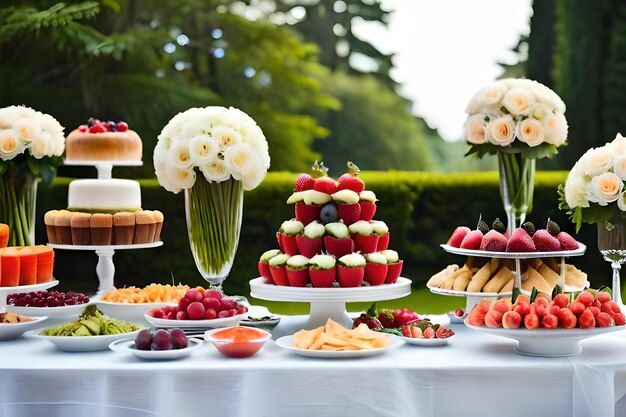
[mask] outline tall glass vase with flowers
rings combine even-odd
[[[501,79],[477,92],[469,102],[466,111],[469,115],[466,124],[465,139],[471,147],[465,156],[474,155],[480,158],[487,154],[497,155],[500,180],[500,193],[508,220],[507,230],[509,234],[523,223],[526,216],[532,208],[534,186],[535,160],[557,154],[557,148],[565,143],[569,129],[564,115],[565,105],[558,95],[546,86],[535,81],[524,79]]]

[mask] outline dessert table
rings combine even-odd
[[[229,359],[222,356],[207,342],[184,360],[154,362],[144,361],[117,352],[67,353],[59,351],[44,341],[28,337],[0,343],[0,416],[16,416],[69,415],[77,417],[207,415],[256,416],[318,416],[322,415],[365,416],[473,416],[477,415],[508,416],[626,416],[626,331],[599,336],[582,342],[583,354],[568,358],[545,358],[521,356],[513,351],[514,341],[473,331],[461,325],[451,325],[456,334],[445,347],[422,347],[405,345],[375,357],[358,359],[326,359],[304,358],[282,350],[271,341],[256,356],[246,359]],[[295,327],[306,320],[305,316],[284,317],[275,331]]]

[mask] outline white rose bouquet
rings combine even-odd
[[[24,246],[34,244],[35,204],[37,180],[41,179],[45,185],[50,185],[56,174],[57,167],[63,163],[62,157],[65,147],[64,129],[54,117],[23,106],[0,107],[0,223],[7,223],[10,228],[9,245]]]
[[[239,109],[219,107],[191,108],[175,116],[164,128],[159,136],[154,152],[154,166],[159,183],[167,190],[176,193],[184,190],[190,246],[197,266],[204,278],[212,284],[221,284],[230,271],[238,244],[243,208],[243,190],[250,190],[258,186],[266,175],[270,162],[267,140],[262,131],[253,119]]]
[[[601,147],[588,150],[576,163],[568,175],[565,184],[559,187],[560,208],[567,211],[578,231],[583,223],[604,223],[610,231],[613,226],[611,222],[626,220],[626,194],[624,187],[626,180],[626,139],[619,132],[613,141]]]

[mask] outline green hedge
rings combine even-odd
[[[497,172],[478,173],[444,174],[425,172],[364,172],[361,177],[380,200],[375,218],[387,222],[391,231],[391,248],[397,250],[405,261],[404,275],[412,279],[415,287],[422,287],[430,276],[450,263],[463,262],[462,258],[444,253],[438,245],[446,241],[455,227],[461,225],[474,226],[480,213],[490,222],[496,217],[505,218],[499,195]],[[204,283],[197,271],[188,245],[185,219],[183,194],[175,195],[162,189],[155,180],[140,180],[144,208],[159,209],[164,213],[163,247],[149,250],[118,251],[114,258],[117,269],[115,282],[117,286],[130,285],[143,285],[153,282],[182,282],[195,285]],[[256,265],[259,255],[265,250],[276,247],[275,233],[283,220],[293,217],[293,207],[284,203],[293,190],[295,173],[278,172],[269,174],[260,187],[246,194],[241,239],[234,267],[224,286],[228,293],[249,294],[248,280],[257,276]],[[70,251],[57,251],[56,276],[61,280],[61,289],[79,289],[92,292],[98,287],[95,269],[97,258],[95,254]],[[567,175],[563,172],[539,172],[536,176],[534,211],[529,218],[540,226],[549,217],[554,219],[566,230],[572,233],[573,227],[557,207],[556,187]],[[596,248],[596,232],[593,226],[585,226],[577,238],[590,246],[587,255],[572,262],[589,273],[593,286],[609,283],[610,278],[609,267],[602,260]],[[48,210],[66,207],[68,178],[58,178],[49,190],[40,189],[38,199],[38,220]],[[45,243],[45,231],[42,220],[38,221],[37,240]]]

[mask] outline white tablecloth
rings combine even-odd
[[[257,356],[246,359],[227,359],[207,343],[185,360],[166,362],[149,362],[111,351],[92,353],[64,353],[42,340],[26,338],[0,343],[0,416],[13,417],[70,416],[74,417],[215,415],[220,416],[394,416],[576,416],[625,416],[626,410],[626,334],[622,332],[597,337],[583,342],[583,354],[572,358],[538,358],[522,356],[512,351],[516,342],[476,332],[455,324],[456,335],[446,347],[428,348],[405,345],[379,356],[361,359],[327,360],[300,357],[282,350],[270,341]],[[297,327],[304,317],[284,317],[279,327]]]

